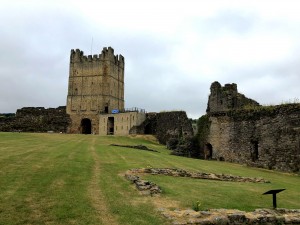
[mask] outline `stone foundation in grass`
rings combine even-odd
[[[195,211],[190,209],[182,210],[170,210],[161,208],[157,210],[159,210],[163,216],[171,220],[173,225],[247,225],[285,225],[291,225],[300,224],[300,209],[278,209],[274,210],[270,209],[257,209],[252,212],[248,212],[232,209],[212,209],[205,211]]]
[[[197,179],[205,179],[222,181],[241,182],[265,183],[269,183],[271,182],[262,178],[257,178],[245,177],[237,176],[222,174],[207,173],[199,172],[190,172],[182,169],[170,168],[140,168],[138,169],[132,169],[128,171],[127,172],[127,173],[134,174],[142,174],[163,175],[171,176],[176,177],[187,177]]]
[[[300,209],[257,209],[252,212],[247,212],[234,209],[212,209],[204,211],[196,211],[191,209],[179,210],[180,209],[172,210],[165,208],[159,208],[159,210],[163,216],[172,221],[172,224],[177,225],[274,225],[272,224],[291,225],[300,224]],[[159,195],[162,191],[159,186],[152,182],[140,179],[139,174],[143,174],[164,175],[178,177],[186,177],[198,179],[205,179],[238,182],[246,182],[269,183],[269,181],[259,178],[253,178],[236,176],[221,174],[189,172],[181,169],[169,168],[141,168],[139,169],[134,169],[128,170],[125,174],[126,179],[130,180],[142,194],[149,195]]]

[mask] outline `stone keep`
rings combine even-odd
[[[75,50],[71,49],[69,76],[67,102],[67,107],[66,112],[70,115],[71,123],[68,129],[68,133],[90,133],[99,134],[99,113],[110,113],[113,109],[124,110],[124,57],[121,55],[114,55],[114,50],[110,47],[103,49],[100,55],[91,55],[85,56],[83,52],[78,49]]]

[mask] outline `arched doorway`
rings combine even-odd
[[[85,119],[82,119],[81,124],[81,133],[84,134],[91,134],[92,127],[91,122],[91,120],[87,118],[83,118]]]
[[[213,146],[209,143],[208,142],[205,146],[204,155],[205,155],[205,159],[212,159],[213,151]]]

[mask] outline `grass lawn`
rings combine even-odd
[[[152,225],[169,223],[155,210],[159,207],[178,208],[191,208],[193,202],[200,201],[202,209],[217,208],[232,208],[249,211],[258,208],[272,208],[272,197],[261,194],[271,189],[287,188],[277,196],[277,203],[279,208],[300,208],[300,177],[295,175],[247,167],[240,165],[222,162],[198,160],[173,156],[163,146],[158,144],[150,138],[138,137],[104,137],[89,135],[44,134],[16,133],[0,133],[0,224],[103,224],[140,225],[147,224]],[[141,196],[131,183],[124,178],[123,174],[129,169],[149,166],[163,168],[165,167],[180,168],[193,171],[220,173],[253,177],[260,177],[270,180],[270,184],[227,182],[147,175],[144,178],[154,182],[162,188],[163,194],[159,197],[151,197]],[[115,144],[132,145],[143,144],[150,148],[158,150],[160,153],[143,151],[129,148],[110,146],[113,142]]]

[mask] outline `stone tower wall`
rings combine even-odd
[[[99,134],[99,120],[98,116],[100,112],[105,112],[110,113],[113,109],[117,109],[121,110],[124,109],[124,57],[121,55],[114,55],[114,50],[110,47],[106,48],[103,48],[102,53],[98,55],[91,55],[85,56],[83,52],[78,49],[74,50],[71,50],[70,60],[69,81],[67,101],[67,112],[70,116],[72,121],[68,131],[71,133],[81,133],[81,121],[86,118],[91,120],[92,128],[92,133]]]

